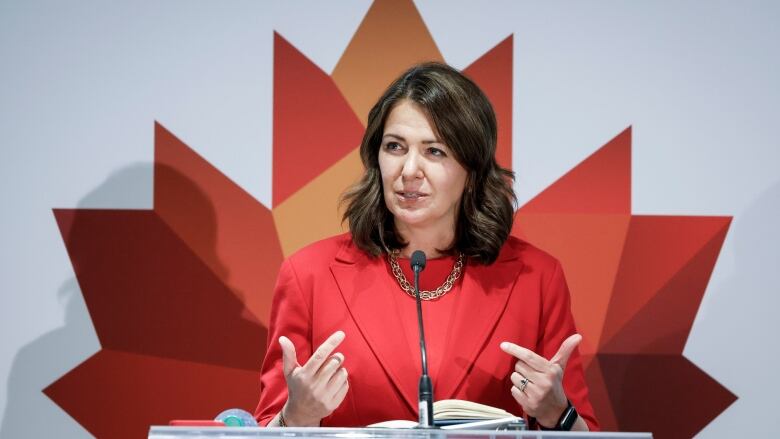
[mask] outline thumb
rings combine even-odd
[[[294,345],[288,338],[284,336],[279,336],[279,343],[282,351],[283,367],[283,373],[285,377],[289,376],[295,368],[299,366],[297,359],[296,351]]]
[[[582,336],[579,334],[573,334],[566,339],[561,345],[557,353],[551,358],[551,362],[559,364],[561,368],[565,370],[568,361],[570,356],[582,340]]]

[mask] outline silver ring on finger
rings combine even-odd
[[[519,390],[522,392],[524,392],[529,382],[532,382],[527,378],[523,377],[523,378],[520,382]]]

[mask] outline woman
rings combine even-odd
[[[281,267],[273,301],[268,349],[262,369],[260,402],[256,414],[259,422],[270,426],[358,426],[391,419],[416,419],[420,356],[418,345],[415,301],[408,280],[413,277],[407,261],[413,251],[422,249],[429,259],[420,280],[425,300],[423,307],[429,364],[436,399],[463,399],[499,407],[517,415],[533,416],[541,428],[585,430],[597,427],[585,385],[567,288],[559,263],[550,256],[510,235],[513,217],[512,173],[495,163],[496,121],[492,106],[478,87],[455,69],[442,64],[428,63],[413,67],[393,82],[371,111],[360,151],[366,171],[361,181],[345,194],[345,217],[352,232],[312,244],[287,259]]]

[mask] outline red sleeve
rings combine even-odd
[[[540,337],[537,343],[539,354],[548,359],[555,355],[564,340],[576,332],[574,321],[571,311],[570,295],[560,263],[556,262],[553,272],[543,289],[543,304]],[[595,417],[593,408],[589,400],[587,387],[584,375],[581,357],[577,348],[570,357],[564,372],[563,385],[565,393],[579,414],[586,422],[591,431],[597,431],[599,427]]]
[[[288,337],[295,346],[299,363],[303,364],[311,355],[311,312],[304,298],[292,264],[289,259],[284,261],[280,269],[274,293],[269,326],[266,354],[262,366],[260,380],[260,397],[258,406],[255,412],[255,417],[260,425],[267,425],[279,412],[287,400],[287,386],[283,374],[281,349],[278,340],[281,335]]]

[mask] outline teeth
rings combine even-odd
[[[419,193],[413,192],[403,192],[402,195],[407,198],[417,198],[421,195]]]

